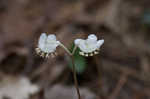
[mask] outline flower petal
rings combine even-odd
[[[102,40],[98,40],[97,42],[97,46],[100,48],[103,44],[104,42],[103,38]]]
[[[56,47],[52,45],[48,44],[46,44],[44,48],[42,50],[46,53],[50,53],[55,51],[56,49]]]
[[[56,41],[56,36],[53,34],[49,34],[51,35],[48,35],[47,41]]]
[[[43,48],[46,41],[47,37],[46,33],[42,33],[39,39],[38,46],[39,48]]]
[[[77,39],[74,41],[75,45],[79,45],[82,40],[83,39]]]
[[[91,40],[96,41],[97,39],[96,35],[95,34],[91,34],[88,36],[88,40]]]
[[[88,45],[87,45],[85,40],[81,40],[78,45],[78,46],[80,49],[82,51],[87,53],[88,51]]]

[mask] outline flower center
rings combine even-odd
[[[87,49],[89,49],[89,45],[88,42],[85,42],[85,47],[86,45]]]

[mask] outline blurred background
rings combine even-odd
[[[150,99],[150,0],[0,0],[0,72],[0,99],[73,99],[77,99],[76,91],[74,85],[69,58],[62,48],[57,48],[57,56],[54,58],[44,59],[40,57],[35,53],[35,49],[37,46],[39,37],[42,32],[46,32],[49,34],[56,34],[58,40],[59,40],[71,50],[74,39],[79,38],[87,38],[88,35],[92,33],[96,35],[100,39],[105,39],[105,44],[101,47],[100,54],[87,58],[79,56],[77,52],[74,57],[75,57],[76,68],[80,91],[83,99]]]

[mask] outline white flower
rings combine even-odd
[[[92,55],[97,54],[100,52],[98,52],[101,46],[104,42],[104,40],[97,40],[97,39],[96,35],[92,34],[90,34],[86,40],[82,39],[76,39],[74,42],[76,46],[80,48],[81,52],[78,54],[85,56],[94,56]]]
[[[54,55],[56,50],[56,47],[59,46],[60,42],[56,40],[56,36],[53,34],[51,34],[47,36],[46,33],[42,33],[39,39],[38,46],[38,48],[36,48],[36,52],[39,54],[41,55],[39,56],[46,57],[48,58],[50,53],[52,54],[50,55]]]

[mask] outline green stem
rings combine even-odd
[[[72,69],[74,81],[76,90],[78,95],[78,99],[81,99],[81,97],[78,84],[76,73],[75,66],[74,57],[73,56],[75,52],[75,51],[77,48],[77,46],[74,47],[72,53],[61,43],[60,45],[68,54],[71,58],[73,68]]]
[[[72,54],[73,56],[77,48],[76,44],[74,48],[73,49]]]
[[[72,54],[61,42],[60,45],[71,57],[72,55]]]
[[[78,99],[81,99],[80,91],[79,90],[77,78],[76,73],[74,60],[73,55],[71,57],[73,68],[72,72],[73,70],[73,75],[75,86],[77,91],[78,97]]]

